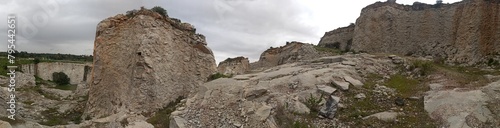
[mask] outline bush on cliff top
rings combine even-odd
[[[156,12],[165,17],[169,16],[167,15],[167,11],[163,8],[159,6],[156,6],[150,9],[155,12]]]

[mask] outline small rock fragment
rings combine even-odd
[[[366,95],[363,93],[359,93],[361,94],[358,94],[354,97],[357,99],[362,99],[366,98]]]
[[[331,82],[337,87],[341,89],[343,91],[345,91],[349,89],[349,83],[342,81],[333,80],[335,81]]]
[[[318,85],[316,86],[319,92],[325,95],[331,95],[334,91],[335,93],[336,89],[332,87],[325,85]]]

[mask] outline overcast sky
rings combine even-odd
[[[126,1],[120,0],[19,0],[0,0],[0,14],[5,20],[8,14],[16,14],[18,20],[17,27],[17,50],[41,53],[63,53],[92,55],[96,25],[103,19],[134,9],[138,9],[142,6],[149,8],[156,6],[161,6],[165,8],[170,16],[192,24],[197,28],[197,32],[205,35],[209,46],[214,52],[217,63],[229,57],[243,56],[249,57],[251,61],[256,61],[264,50],[272,46],[274,47],[284,45],[286,41],[299,41],[307,43],[317,44],[325,32],[354,23],[362,8],[377,1],[386,1],[384,0],[256,0],[132,0]],[[397,3],[412,4],[416,0],[398,0]],[[6,35],[6,25],[0,25],[1,35]],[[419,0],[419,2],[434,4],[436,0]],[[460,0],[444,0],[444,3],[452,3]],[[0,36],[5,43],[7,36]],[[6,51],[6,45],[0,49]]]

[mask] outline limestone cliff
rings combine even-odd
[[[355,25],[353,24],[350,25],[346,27],[336,29],[329,32],[326,32],[319,42],[318,46],[331,48],[340,49],[344,51],[349,51],[351,48],[353,38],[354,34]]]
[[[42,62],[44,63],[32,64],[26,64],[21,66],[22,71],[27,74],[34,75],[35,75],[45,80],[53,80],[51,75],[55,72],[64,72],[70,79],[70,84],[78,84],[82,82],[87,82],[89,77],[91,68],[91,64],[83,63],[82,64],[78,63],[73,63],[53,62]]]
[[[262,53],[258,61],[251,64],[251,69],[267,68],[288,63],[296,62],[300,60],[302,60],[318,58],[318,52],[314,49],[313,45],[303,43],[294,41],[292,42],[287,42],[286,46],[281,46],[276,48],[272,48],[268,49]]]
[[[500,0],[465,0],[451,4],[442,4],[430,5],[416,2],[412,5],[403,5],[393,2],[378,2],[368,6],[363,9],[360,16],[356,21],[354,31],[344,31],[329,41],[345,40],[351,36],[348,35],[353,34],[353,42],[351,50],[375,53],[392,53],[404,55],[430,56],[445,58],[447,62],[460,63],[470,65],[488,61],[488,59],[496,59],[500,58]],[[324,39],[330,38],[326,33]]]
[[[146,9],[142,9],[129,16],[126,16],[121,14],[105,19],[98,24],[94,46],[94,59],[89,94],[89,98],[87,103],[86,114],[92,117],[102,117],[121,112],[131,112],[141,114],[147,117],[155,111],[166,106],[170,102],[179,97],[186,97],[190,91],[195,91],[197,87],[207,80],[208,76],[216,71],[216,66],[214,57],[212,52],[206,45],[204,36],[195,33],[195,28],[191,25],[169,17],[164,17],[157,13]]]
[[[229,58],[219,63],[218,68],[218,72],[227,75],[238,75],[243,74],[249,71],[250,69],[250,64],[248,58],[242,57],[237,57],[235,58]]]

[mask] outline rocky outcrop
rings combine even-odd
[[[318,57],[318,53],[311,44],[307,44],[299,42],[294,41],[292,42],[287,42],[286,46],[281,46],[276,48],[272,48],[268,49],[262,53],[258,61],[251,64],[251,68],[252,70],[262,68],[267,68],[276,66],[288,63],[296,62],[300,60],[314,59]]]
[[[141,114],[147,117],[160,108],[164,107],[169,103],[179,97],[187,97],[189,92],[195,91],[198,86],[207,81],[208,76],[216,72],[216,66],[214,57],[212,51],[207,47],[204,36],[195,33],[195,28],[191,25],[187,23],[181,23],[177,20],[162,16],[155,12],[146,9],[142,9],[128,17],[121,14],[105,19],[98,24],[94,46],[93,68],[89,89],[89,98],[87,103],[86,114],[92,117],[105,117],[120,112],[129,112]]]
[[[344,102],[340,99],[347,97],[330,84],[333,80],[343,81],[345,76],[362,81],[361,76],[372,73],[383,74],[388,74],[388,70],[394,66],[389,59],[382,60],[374,56],[363,54],[357,55],[349,55],[337,56],[343,59],[333,59],[338,61],[325,61],[325,64],[319,60],[326,60],[321,58],[299,62],[283,64],[260,72],[242,75],[238,75],[232,78],[221,78],[206,83],[202,85],[194,96],[188,98],[185,105],[182,110],[173,111],[171,119],[171,124],[180,125],[187,127],[260,127],[272,128],[277,126],[284,127],[283,124],[277,124],[277,119],[284,118],[286,113],[303,114],[311,113],[310,102],[312,96],[323,101],[316,109],[316,115],[321,108],[321,117],[331,119],[315,119],[313,124],[309,127],[335,127],[339,124],[332,122],[338,108],[339,104]],[[342,64],[341,61],[349,61],[356,64],[355,66]]]
[[[354,34],[355,25],[353,24],[350,25],[346,27],[336,29],[329,32],[326,32],[319,42],[318,46],[324,47],[331,48],[339,49],[343,51],[349,51],[351,48],[352,43]]]
[[[451,4],[442,4],[430,5],[416,2],[412,5],[404,5],[398,4],[393,1],[385,2],[378,2],[364,8],[361,13],[355,24],[351,49],[355,51],[363,51],[373,53],[391,53],[403,55],[432,56],[439,58],[444,58],[447,62],[460,63],[467,65],[476,64],[482,62],[486,62],[490,59],[496,59],[500,58],[500,2],[497,0],[464,0],[464,1]],[[324,42],[339,42],[342,46],[342,41],[350,38],[349,27],[326,33],[322,40],[322,45],[326,46]],[[328,34],[337,32],[339,34]]]
[[[43,63],[33,64],[26,64],[21,66],[21,71],[22,69],[23,73],[31,75],[35,75],[45,80],[53,80],[51,75],[55,72],[64,72],[70,79],[70,84],[78,84],[83,82],[85,83],[90,80],[89,79],[90,73],[92,67],[91,64],[87,63],[74,63],[54,62],[41,62]]]
[[[218,68],[218,72],[227,75],[238,75],[243,74],[249,71],[250,69],[250,64],[248,58],[242,57],[237,57],[235,58],[229,58],[219,63]]]

